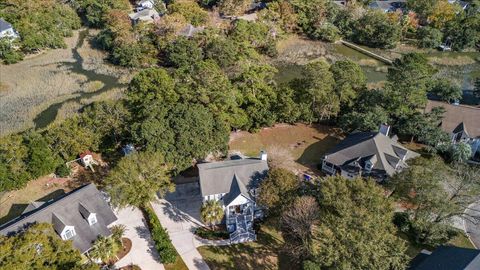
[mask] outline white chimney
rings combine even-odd
[[[266,151],[262,150],[260,153],[260,159],[263,161],[267,161],[267,155]]]
[[[384,123],[380,125],[379,132],[385,135],[385,136],[389,136],[390,128],[391,128],[388,124]]]

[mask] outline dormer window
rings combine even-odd
[[[88,217],[88,221],[90,226],[96,224],[97,222],[96,214],[93,213]]]
[[[66,227],[63,232],[62,235],[61,234],[63,240],[68,240],[75,236],[76,235],[74,227],[73,226],[71,227]]]

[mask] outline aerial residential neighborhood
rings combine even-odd
[[[256,269],[351,270],[480,270],[480,0],[19,0],[1,0],[0,5],[0,270],[22,269],[95,270],[245,270]]]

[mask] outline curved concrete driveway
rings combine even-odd
[[[129,238],[132,242],[132,247],[129,253],[114,265],[118,268],[132,264],[138,265],[143,270],[163,270],[164,266],[160,263],[160,259],[155,247],[149,231],[145,222],[142,212],[137,208],[128,208],[122,209],[117,212],[118,219],[116,224],[122,224],[126,226],[125,237]]]
[[[209,270],[208,266],[205,262],[196,248],[203,244],[197,240],[193,232],[198,226],[202,226],[200,219],[200,208],[202,201],[200,194],[198,183],[190,183],[177,185],[174,193],[167,194],[165,198],[153,203],[152,206],[161,223],[167,231],[171,239],[173,244],[189,269]]]
[[[469,237],[474,246],[478,249],[480,248],[480,202],[479,202],[472,204],[465,210],[465,214],[471,217],[469,218],[464,218],[464,222],[465,230],[466,233]],[[472,218],[472,217],[476,217],[477,218]]]

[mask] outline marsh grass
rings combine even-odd
[[[67,49],[48,50],[38,54],[29,56],[22,62],[8,66],[0,65],[0,136],[34,127],[33,119],[40,113],[51,105],[77,97],[82,92],[95,92],[102,88],[103,84],[98,81],[88,82],[88,77],[73,72],[68,64],[76,62],[72,51],[78,40],[79,33],[77,30],[72,37],[66,39]],[[127,82],[131,79],[130,70],[122,70],[104,63],[105,53],[92,48],[90,44],[86,39],[79,51],[84,58],[83,64],[99,73],[118,74],[123,82]],[[95,97],[77,102],[69,102],[63,106],[57,117],[60,120],[79,110],[79,106],[103,99],[115,99],[122,95],[120,90],[112,90]]]
[[[475,64],[476,62],[475,60],[470,57],[466,56],[459,56],[455,57],[430,57],[428,58],[430,63],[435,65],[448,66],[461,66]]]

